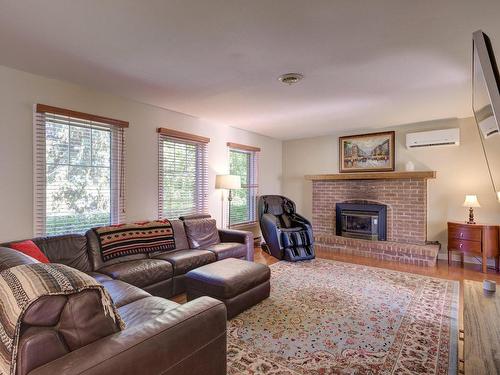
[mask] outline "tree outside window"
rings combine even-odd
[[[257,188],[256,179],[256,170],[255,166],[256,162],[256,154],[253,152],[235,149],[230,149],[230,174],[240,176],[241,180],[241,188],[233,191],[233,199],[231,202],[231,224],[239,224],[255,221],[255,209]]]

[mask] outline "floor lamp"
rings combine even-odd
[[[241,189],[241,180],[240,176],[234,175],[216,175],[215,189],[229,190],[228,197],[228,207],[229,209],[228,224],[227,228],[230,228],[231,222],[231,202],[233,198],[232,193],[232,189]],[[223,222],[224,214],[224,196],[222,192],[222,215],[221,217]]]

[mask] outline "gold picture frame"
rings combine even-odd
[[[339,137],[339,169],[340,173],[370,172],[395,171],[395,131],[382,132],[357,135]]]

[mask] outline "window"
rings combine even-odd
[[[258,156],[259,148],[231,143],[228,143],[229,148],[230,170],[230,174],[240,176],[242,189],[232,191],[233,197],[230,209],[230,221],[231,225],[252,222],[256,221],[256,203],[258,191]]]
[[[198,136],[169,129],[158,128],[159,138],[159,194],[158,205],[159,217],[172,219],[180,216],[207,212],[208,181],[207,150],[208,138]]]
[[[35,230],[37,236],[56,235],[70,233],[83,233],[91,227],[121,223],[124,217],[124,128],[128,126],[127,122],[37,104],[34,125],[34,150],[35,174],[34,194]]]

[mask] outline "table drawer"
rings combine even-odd
[[[481,242],[478,241],[462,240],[454,238],[449,238],[448,248],[453,250],[457,250],[467,252],[481,253],[482,249]]]
[[[476,241],[481,241],[482,233],[482,232],[481,228],[462,227],[458,226],[450,226],[449,229],[449,237],[452,238],[467,240]]]

